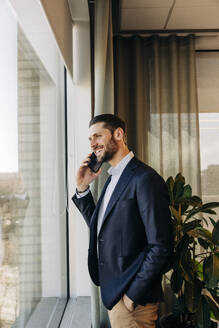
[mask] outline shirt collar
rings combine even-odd
[[[120,175],[125,168],[126,166],[129,162],[134,156],[133,152],[132,151],[128,153],[115,167],[110,167],[108,171],[107,171],[109,175],[115,176]]]

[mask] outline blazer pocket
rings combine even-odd
[[[118,257],[118,261],[119,271],[122,272],[123,272],[129,268],[135,258],[135,256],[131,255],[133,256],[122,256]]]

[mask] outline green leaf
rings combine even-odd
[[[202,209],[206,209],[215,208],[219,207],[219,202],[208,202],[210,203],[205,203],[202,207]]]
[[[190,185],[185,185],[187,186],[184,186],[183,194],[182,198],[191,198],[192,196],[192,189]]]
[[[208,220],[207,222],[206,218],[199,214],[199,216],[197,219],[194,215],[193,217],[194,219],[204,221],[207,227],[208,227]]]
[[[202,205],[202,201],[198,196],[194,196],[187,198],[183,198],[183,196],[177,200],[177,203],[180,203],[192,206],[193,207],[198,207],[196,206],[200,207]]]
[[[207,227],[208,227],[208,223],[205,217],[202,216],[201,219],[202,220],[204,221]]]
[[[182,202],[181,207],[181,215],[184,215],[189,206],[188,204]]]
[[[219,320],[219,308],[217,304],[216,303],[218,302],[214,302],[209,296],[205,295],[204,296],[209,306],[210,310],[211,311],[212,311],[214,316],[216,320]],[[213,296],[212,297],[213,299]]]
[[[211,232],[206,229],[201,227],[198,227],[193,230],[197,231],[200,237],[203,237],[211,243],[212,243],[212,236]]]
[[[214,218],[209,217],[210,220],[213,226],[217,225],[216,224],[216,222],[212,219]]]
[[[202,281],[204,280],[203,275],[203,264],[199,263],[196,261],[195,262],[196,273],[197,273],[199,279]]]
[[[178,221],[176,222],[181,222],[181,217],[178,211],[172,206],[170,206],[170,210],[173,218],[174,218]]]
[[[187,235],[189,234],[185,234],[181,239],[176,248],[176,252],[175,257],[177,264],[177,266],[182,256],[186,251],[188,248],[189,244],[191,240],[191,238]]]
[[[219,253],[213,253],[215,254],[211,255],[204,260],[203,270],[205,283],[206,283],[207,287],[212,288],[216,288],[219,282]]]
[[[172,176],[171,176],[167,179],[166,183],[168,191],[168,192],[170,199],[170,204],[173,205],[173,193],[174,181]]]
[[[183,273],[181,268],[179,267],[177,268],[173,271],[173,272],[171,276],[171,287],[174,292],[174,293],[178,293],[182,286],[183,280]]]
[[[203,213],[211,214],[216,215],[216,212],[214,210],[210,209],[205,209],[207,210],[202,210]]]
[[[194,220],[188,223],[184,223],[182,229],[184,233],[188,232],[196,228],[197,227],[202,227],[200,223],[202,221],[200,220],[196,220],[198,219]]]
[[[209,243],[205,240],[201,238],[198,238],[198,241],[200,245],[201,246],[205,249],[207,250],[209,246]]]
[[[208,213],[212,208],[216,208],[219,207],[219,202],[209,202],[211,203],[207,203],[197,208],[195,208],[189,211],[188,213],[185,221],[186,221],[191,217],[198,213],[204,212],[202,213]],[[211,212],[210,214],[215,214]]]
[[[215,245],[219,245],[219,220],[215,225],[212,232],[212,241],[213,241]]]
[[[174,300],[172,311],[175,317],[177,317],[182,313],[184,313],[186,308],[185,303],[185,299],[184,295],[181,296],[175,299],[175,302]]]
[[[175,182],[182,181],[185,185],[185,179],[181,172],[180,172],[176,175],[175,180]]]
[[[196,196],[192,196],[191,199],[191,205],[194,206],[201,206],[202,205],[202,201],[200,197]]]
[[[189,250],[187,249],[185,253],[182,254],[180,264],[183,271],[184,277],[186,281],[191,282],[193,281],[193,264],[191,258],[191,254]]]
[[[173,194],[174,200],[176,200],[182,196],[184,191],[185,178],[183,177],[181,173],[180,173],[176,175],[173,189]]]
[[[200,305],[201,297],[202,283],[199,279],[195,278],[192,283],[185,281],[185,302],[188,309],[191,313],[192,313],[196,312]]]
[[[202,295],[200,303],[198,310],[195,315],[196,317],[197,323],[197,327],[200,328],[206,328],[211,327],[210,316],[210,312],[209,307],[204,297]]]

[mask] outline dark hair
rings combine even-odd
[[[124,134],[126,133],[126,129],[125,122],[117,116],[112,114],[102,114],[96,116],[90,120],[89,127],[97,123],[101,123],[100,122],[104,123],[104,128],[109,129],[112,133],[118,128],[122,128],[124,132]]]

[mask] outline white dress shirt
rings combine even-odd
[[[99,209],[98,216],[97,235],[98,235],[102,225],[105,212],[109,202],[112,194],[115,188],[122,173],[129,162],[134,156],[133,152],[129,152],[115,167],[109,167],[111,168],[107,171],[110,176],[111,174],[111,180],[107,187]]]
[[[111,168],[107,171],[110,176],[111,174],[111,180],[109,184],[108,185],[99,208],[98,217],[97,233],[98,235],[102,225],[105,212],[109,202],[112,194],[117,184],[119,179],[125,168],[129,162],[134,156],[133,152],[129,152],[115,167],[109,167]],[[75,192],[78,198],[86,196],[89,192],[89,189],[82,193]]]

